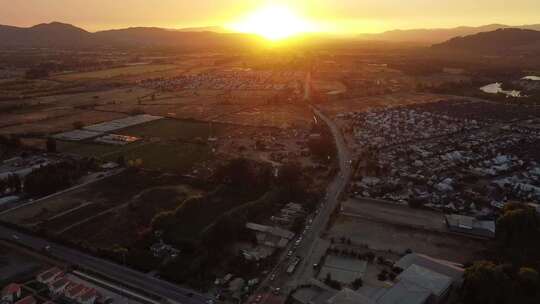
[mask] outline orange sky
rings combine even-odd
[[[92,31],[133,26],[154,26],[174,28],[213,25],[227,25],[259,7],[269,3],[279,3],[289,7],[304,18],[317,23],[322,30],[338,33],[378,32],[398,28],[451,27],[461,25],[482,25],[492,23],[503,23],[512,25],[540,23],[540,0],[441,0],[305,0],[281,1],[225,0],[68,0],[0,0],[0,24],[28,26],[43,22],[58,21],[71,23]]]

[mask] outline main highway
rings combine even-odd
[[[99,274],[105,277],[137,290],[140,290],[158,297],[171,303],[190,304],[203,304],[210,303],[210,298],[196,292],[156,278],[146,274],[112,262],[89,255],[77,250],[53,243],[44,239],[25,234],[0,225],[0,239],[8,240],[23,245],[36,251],[42,251],[45,247],[49,248],[48,253],[52,256],[66,262]]]
[[[319,120],[325,123],[330,130],[335,140],[339,167],[339,171],[327,188],[325,197],[319,206],[318,211],[302,238],[300,245],[294,248],[292,244],[281,254],[276,265],[266,278],[262,280],[260,286],[254,293],[256,295],[265,289],[282,288],[282,292],[286,292],[299,285],[307,282],[313,276],[313,269],[312,265],[319,262],[319,255],[314,254],[321,241],[320,235],[325,231],[332,214],[339,205],[340,199],[342,195],[346,190],[352,175],[352,155],[347,145],[339,127],[333,120],[313,105],[309,105]],[[301,260],[292,276],[285,273],[288,264],[292,262],[287,252],[290,250],[294,252],[293,256],[299,256]],[[311,72],[306,74],[305,85],[305,99],[309,102],[311,98]],[[269,299],[269,294],[265,292],[265,295],[259,302],[263,304]]]

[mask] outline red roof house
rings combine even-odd
[[[21,284],[12,283],[2,288],[1,300],[6,301],[13,302],[21,297]]]

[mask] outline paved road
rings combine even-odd
[[[312,278],[313,274],[312,264],[319,262],[319,256],[313,254],[317,248],[324,247],[324,242],[320,238],[321,233],[325,230],[331,215],[337,207],[339,203],[339,198],[346,188],[350,180],[352,173],[351,164],[352,156],[337,125],[330,119],[316,108],[312,106],[315,115],[328,125],[335,139],[338,152],[338,159],[340,171],[333,181],[328,185],[326,197],[312,223],[310,228],[303,237],[301,244],[296,249],[294,255],[303,257],[296,271],[291,277],[284,272],[291,260],[286,256],[288,250],[293,248],[293,242],[283,251],[277,264],[269,274],[276,273],[276,279],[272,282],[268,277],[263,280],[254,294],[258,294],[264,289],[272,287],[281,287],[284,294],[299,284],[306,283]],[[269,299],[267,292],[265,297],[261,299],[260,303],[264,303]]]
[[[121,283],[157,296],[175,303],[188,304],[205,304],[210,299],[205,296],[188,289],[182,288],[174,284],[149,276],[145,274],[103,259],[98,258],[67,247],[52,243],[46,240],[21,233],[5,227],[0,226],[0,239],[4,239],[20,243],[37,251],[41,250],[47,245],[51,246],[49,253],[53,256],[59,259],[67,262],[99,273],[111,279]],[[17,236],[17,240],[13,237]]]
[[[325,201],[320,209],[318,214],[313,221],[312,226],[308,233],[297,250],[296,254],[302,257],[302,261],[299,265],[297,271],[288,284],[293,286],[307,282],[308,279],[312,277],[312,265],[319,262],[319,257],[313,254],[320,241],[320,236],[327,226],[331,215],[338,206],[340,196],[344,193],[352,175],[351,163],[352,159],[351,154],[345,142],[342,134],[338,126],[329,118],[313,106],[313,110],[318,117],[328,125],[335,139],[338,155],[338,159],[340,171],[328,187]]]

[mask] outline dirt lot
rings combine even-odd
[[[444,97],[434,94],[399,93],[394,94],[373,96],[342,100],[329,103],[321,104],[318,106],[325,112],[335,116],[340,113],[357,112],[366,111],[370,109],[389,107],[405,106],[406,105],[417,104],[432,103],[444,99]]]
[[[217,120],[221,122],[242,124],[243,125],[259,126],[285,128],[295,127],[302,128],[308,128],[311,124],[313,120],[313,114],[306,105],[293,105],[289,104],[287,105],[267,105],[254,107],[235,113],[219,117]]]
[[[365,244],[374,250],[390,250],[401,253],[408,249],[438,258],[464,263],[468,261],[484,248],[484,242],[477,240],[450,234],[444,231],[443,219],[441,214],[428,211],[421,211],[402,206],[396,206],[384,203],[377,203],[370,201],[352,201],[344,204],[344,210],[348,215],[341,215],[330,230],[329,236],[339,238],[343,236],[350,239],[357,244]]]
[[[367,199],[351,199],[348,201],[343,203],[343,213],[349,216],[386,223],[404,225],[438,231],[446,231],[446,229],[443,214],[437,212],[425,210],[412,209],[407,206],[380,201]]]
[[[78,73],[67,74],[61,75],[56,76],[55,79],[65,81],[87,79],[107,79],[116,77],[136,75],[177,69],[177,65],[163,64],[150,64],[146,65],[138,65],[115,68],[109,69],[90,72]]]

